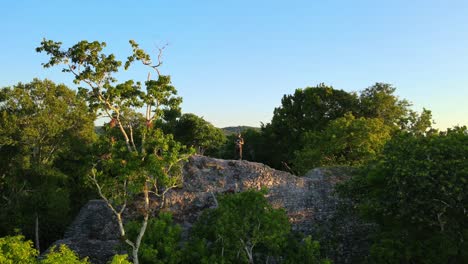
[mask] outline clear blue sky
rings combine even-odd
[[[43,69],[40,64],[47,59],[45,55],[34,53],[43,37],[64,43],[67,47],[81,40],[98,40],[107,42],[108,50],[123,60],[130,54],[129,39],[134,39],[145,49],[151,51],[167,42],[169,45],[164,56],[163,73],[171,75],[174,84],[183,98],[183,111],[200,115],[217,126],[246,125],[259,126],[260,122],[270,122],[274,107],[279,107],[282,95],[293,93],[295,89],[315,85],[322,82],[347,91],[359,91],[377,82],[387,82],[396,86],[398,95],[414,103],[414,110],[431,109],[438,128],[446,128],[457,124],[468,125],[468,1],[397,0],[387,1],[332,1],[252,1],[89,1],[2,1],[0,20],[0,86],[12,85],[18,82],[29,82],[33,77],[46,78],[71,85],[71,78],[57,69]],[[146,70],[136,68],[120,76],[129,79],[145,80]]]

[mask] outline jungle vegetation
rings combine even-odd
[[[162,47],[153,58],[131,39],[132,52],[124,62],[105,52],[106,43],[81,41],[66,49],[60,42],[45,39],[36,50],[49,56],[43,67],[58,67],[71,76],[77,86],[73,89],[49,80],[36,79],[0,89],[0,263],[89,263],[88,259],[79,257],[67,247],[54,248],[40,260],[36,257],[60,237],[78,211],[89,199],[98,198],[105,200],[119,222],[119,234],[130,255],[116,255],[111,263],[252,263],[264,263],[273,258],[279,263],[330,263],[322,256],[319,242],[293,232],[284,211],[272,208],[265,199],[266,190],[218,196],[218,207],[203,212],[187,241],[181,241],[181,231],[168,214],[154,214],[161,208],[151,208],[149,202],[150,195],[164,201],[166,192],[181,185],[181,163],[194,153],[227,159],[234,158],[234,141],[237,133],[225,133],[203,118],[191,113],[182,113],[181,100],[169,76],[160,73]],[[360,91],[348,92],[322,83],[315,86],[301,88],[283,96],[280,106],[274,109],[272,121],[262,125],[260,129],[246,129],[241,132],[245,142],[243,159],[258,162],[299,175],[319,166],[352,166],[357,173],[351,180],[339,186],[338,194],[353,205],[352,210],[364,221],[376,225],[366,263],[468,263],[468,128],[455,127],[442,131],[434,129],[430,110],[414,111],[410,102],[397,96],[395,87],[385,83],[376,83]],[[142,63],[151,73],[142,73],[143,80],[117,80],[117,73],[136,63]],[[135,199],[143,199],[144,208],[136,219],[124,219],[124,211]],[[95,119],[105,116],[107,121],[99,130],[95,129]]]

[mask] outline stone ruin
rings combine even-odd
[[[336,263],[355,263],[365,253],[366,245],[366,226],[358,221],[356,217],[339,215],[337,211],[340,202],[334,193],[334,186],[339,183],[351,178],[351,170],[344,168],[318,168],[311,171],[301,178],[283,171],[275,170],[263,164],[246,161],[216,159],[197,155],[189,158],[184,167],[182,188],[173,190],[167,193],[163,211],[172,212],[174,221],[181,225],[186,235],[203,210],[215,206],[214,195],[222,193],[241,192],[250,189],[258,189],[265,188],[269,190],[267,198],[274,207],[285,209],[294,230],[310,235],[315,239],[319,239],[325,250],[325,254]],[[92,200],[85,205],[66,232],[63,239],[53,244],[66,244],[81,257],[88,256],[92,262],[97,264],[106,263],[114,255],[119,253],[120,240],[118,236],[117,225],[111,212],[102,200]],[[160,206],[156,200],[152,206]]]

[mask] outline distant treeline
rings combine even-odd
[[[221,128],[225,134],[226,136],[234,134],[242,133],[247,130],[249,130],[260,131],[260,127],[244,126],[231,126],[229,127],[225,127]]]

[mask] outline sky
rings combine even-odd
[[[199,1],[95,1],[88,0],[74,1],[43,1],[1,0],[0,19],[0,88],[22,82],[30,82],[33,78],[48,79],[76,88],[70,75],[61,72],[60,68],[44,69],[40,64],[47,61],[47,55],[34,52],[43,38],[62,42],[66,48],[82,40],[107,42],[106,53],[114,53],[122,61],[132,52],[128,40],[133,39],[151,54],[156,54],[157,48],[168,45],[164,52],[162,74],[171,75],[172,81],[183,99],[182,111],[198,115],[219,127],[244,125],[255,126],[270,122],[274,108],[280,106],[283,95],[294,93],[295,89],[324,83],[346,91],[361,91],[379,81],[395,85],[397,95],[412,102],[414,110],[421,111],[423,107],[432,111],[436,127],[442,129],[456,125],[468,125],[468,1],[404,0],[380,1],[342,0],[277,1],[271,0]],[[148,69],[135,67],[118,75],[120,81],[131,79],[145,81]]]

